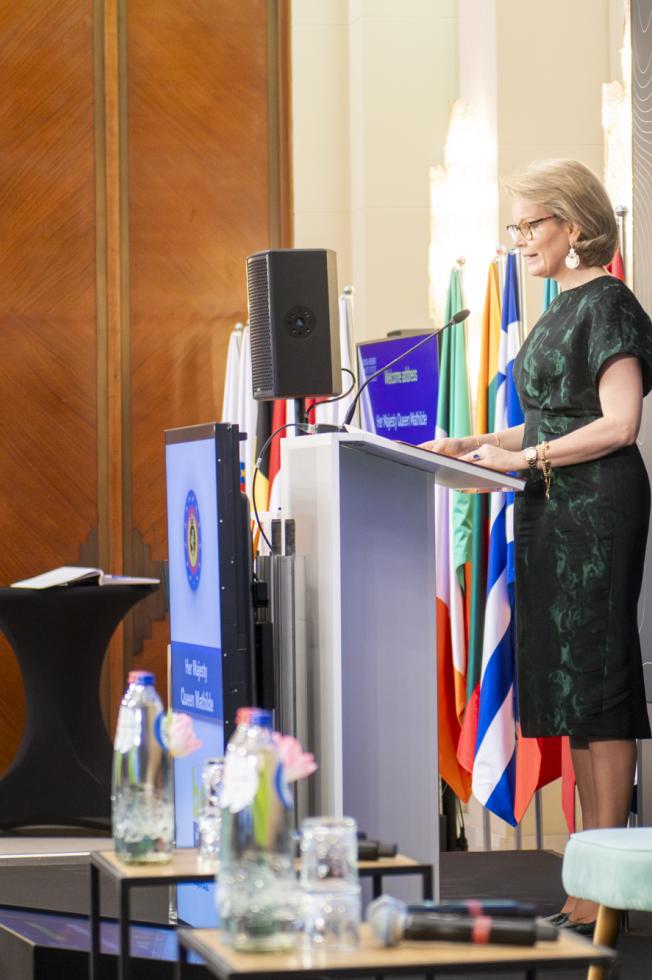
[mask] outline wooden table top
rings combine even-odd
[[[166,883],[171,884],[182,880],[208,881],[214,879],[219,869],[219,862],[200,862],[197,849],[185,848],[174,849],[170,862],[164,863],[154,863],[132,864],[123,862],[114,851],[96,851],[91,853],[91,860],[94,865],[115,879],[146,883]],[[392,858],[382,858],[376,861],[359,861],[358,867],[360,876],[368,876],[374,873],[395,874],[417,872],[430,866],[400,854]],[[300,862],[296,860],[297,872],[300,868]]]
[[[218,862],[200,862],[197,849],[181,848],[174,850],[171,860],[165,863],[151,863],[133,864],[123,862],[114,851],[96,851],[91,853],[91,862],[98,868],[116,880],[126,880],[135,883],[169,884],[192,881],[200,882],[214,880],[218,867]]]
[[[360,947],[352,952],[303,951],[299,949],[290,953],[261,954],[236,952],[221,942],[219,930],[213,929],[179,930],[179,939],[183,946],[198,954],[206,963],[210,972],[220,980],[265,980],[285,975],[296,977],[359,975],[371,975],[383,973],[400,974],[445,970],[452,974],[466,970],[493,968],[511,970],[570,968],[615,961],[616,953],[608,948],[594,945],[587,939],[562,929],[557,942],[539,942],[535,946],[479,945],[444,942],[405,942],[388,950],[372,945],[368,925],[362,925],[360,932]]]
[[[427,863],[419,861],[398,853],[395,857],[387,858],[380,858],[377,860],[366,860],[358,861],[358,869],[360,874],[371,871],[378,870],[384,873],[416,871],[427,868],[432,868]]]

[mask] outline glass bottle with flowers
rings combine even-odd
[[[313,756],[303,752],[297,740],[273,733],[271,712],[255,709],[241,709],[237,717],[237,727],[226,751],[222,798],[223,814],[220,863],[217,885],[217,901],[223,940],[242,951],[278,951],[290,949],[296,941],[298,920],[297,911],[298,895],[294,861],[293,824],[293,799],[287,784],[316,770]]]

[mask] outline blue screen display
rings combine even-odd
[[[221,649],[221,642],[218,524],[217,466],[214,438],[166,445],[166,459],[171,637],[174,641]]]
[[[174,761],[176,841],[178,847],[197,846],[199,808],[201,803],[201,770],[204,759],[224,755],[224,710],[223,706],[219,552],[218,467],[214,437],[166,444],[171,650],[170,703],[174,709],[192,715],[196,736],[204,742],[202,748],[186,757]],[[179,919],[196,927],[216,925],[214,885],[183,885],[176,889]]]
[[[367,386],[361,398],[361,425],[365,430],[387,438],[416,445],[434,437],[435,433],[438,391],[438,355],[437,338],[432,339],[382,373]],[[413,346],[428,333],[358,344],[358,367],[360,384],[393,359]]]

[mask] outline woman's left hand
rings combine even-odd
[[[527,465],[522,452],[512,452],[490,444],[484,444],[459,458],[464,461],[484,466],[505,473],[527,469]]]

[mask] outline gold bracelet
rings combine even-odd
[[[476,444],[475,447],[475,449],[480,449],[481,445],[480,441],[478,437],[479,436],[474,436]]]
[[[540,444],[541,452],[541,459],[542,469],[545,487],[545,494],[546,500],[550,500],[551,475],[552,465],[548,457],[548,454],[550,447],[548,442],[544,442]]]
[[[496,447],[499,448],[501,447],[501,444],[499,436],[497,432],[493,432],[495,433],[491,433],[495,436],[496,442]]]

